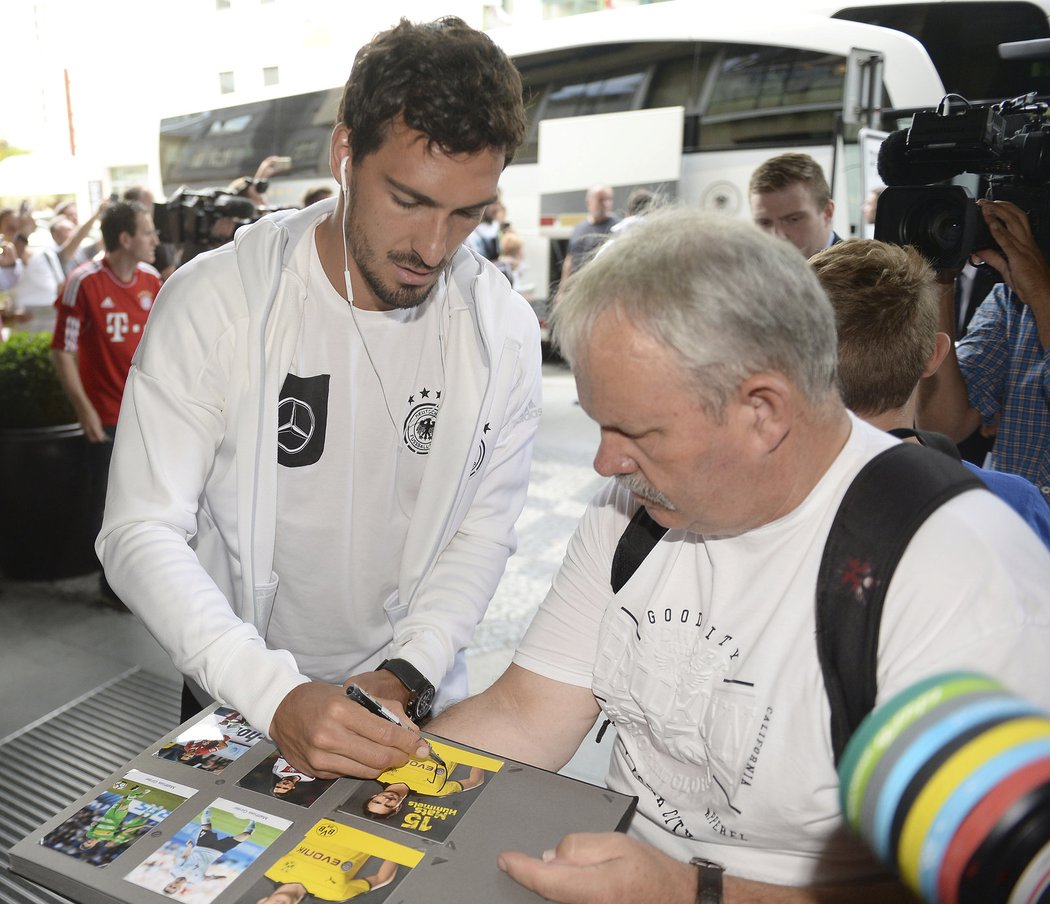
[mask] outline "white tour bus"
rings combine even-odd
[[[521,69],[531,117],[527,141],[501,179],[502,198],[513,228],[525,239],[529,293],[542,321],[570,229],[584,214],[583,192],[593,183],[611,183],[619,209],[633,188],[643,185],[682,202],[747,217],[747,183],[753,169],[767,157],[795,149],[812,154],[826,169],[836,202],[835,229],[844,236],[859,232],[860,202],[875,179],[877,146],[886,131],[906,126],[913,111],[936,106],[948,91],[979,103],[1034,91],[1050,96],[1050,64],[998,59],[999,43],[1050,37],[1045,4],[1011,0],[935,0],[918,3],[867,2],[844,8],[818,2],[786,5],[744,0],[727,13],[713,14],[708,4],[670,0],[662,3],[551,20],[532,27],[508,27],[490,32]],[[328,140],[342,86],[334,88],[165,119],[160,126],[160,162],[164,189],[215,187],[249,173],[269,153],[291,157],[291,171],[271,183],[270,204],[298,205],[306,188],[333,183],[328,168]]]

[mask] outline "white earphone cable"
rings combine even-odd
[[[344,156],[341,165],[341,178],[343,211],[340,225],[344,262],[344,269],[343,273],[346,292],[346,299],[349,306],[353,322],[369,363],[380,387],[380,393],[391,424],[396,436],[400,437],[401,433],[389,403],[381,375],[376,365],[358,320],[353,299],[353,293],[348,263],[349,259],[347,233],[349,213],[349,184],[347,174],[347,165],[348,157]]]

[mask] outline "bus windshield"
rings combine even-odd
[[[834,14],[836,18],[891,28],[912,35],[925,46],[947,90],[974,102],[1002,100],[1029,91],[1050,96],[1050,61],[1001,60],[998,54],[998,44],[1050,37],[1047,16],[1038,6],[1024,2],[924,2],[849,7]]]

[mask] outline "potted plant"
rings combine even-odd
[[[82,574],[99,569],[93,549],[94,533],[90,517],[87,479],[87,441],[51,365],[50,334],[15,332],[0,348],[0,513],[0,569],[8,578],[20,580],[50,580]]]

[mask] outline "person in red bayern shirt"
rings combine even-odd
[[[90,445],[91,506],[99,528],[102,520],[112,444],[126,378],[148,316],[162,282],[152,263],[158,241],[150,210],[135,201],[111,204],[100,219],[105,254],[101,259],[84,262],[71,273],[55,303],[57,313],[52,342],[52,360],[59,379],[70,400]],[[103,594],[112,595],[103,579]]]

